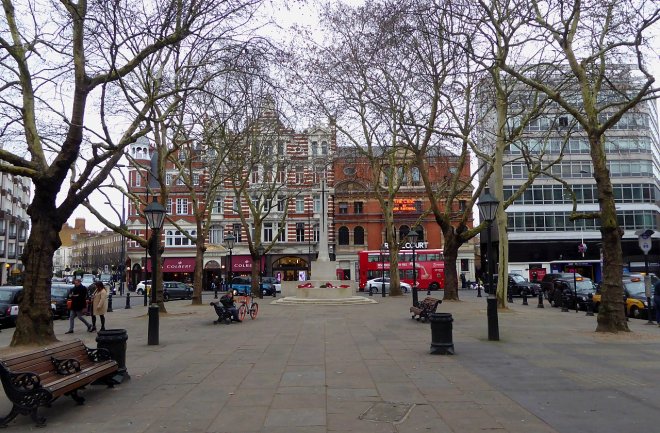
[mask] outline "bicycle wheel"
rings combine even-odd
[[[259,307],[258,303],[252,303],[251,307],[250,308],[250,315],[251,319],[255,320],[258,314]]]
[[[243,321],[245,317],[247,312],[247,308],[245,304],[241,304],[239,308],[238,309],[238,314],[239,320]]]

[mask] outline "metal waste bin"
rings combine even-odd
[[[117,374],[112,378],[118,383],[131,377],[127,374],[126,364],[127,332],[125,329],[109,329],[98,331],[96,339],[97,348],[105,348],[110,352],[111,358],[117,362],[119,368]]]
[[[451,313],[429,313],[429,318],[432,334],[432,340],[430,350],[430,354],[450,355],[454,355],[453,334],[453,318]]]

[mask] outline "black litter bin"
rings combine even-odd
[[[432,334],[432,340],[430,350],[430,354],[450,355],[454,355],[453,335],[452,337],[453,325],[452,326],[453,319],[451,313],[429,313],[429,318]]]
[[[97,348],[104,348],[108,350],[113,360],[117,361],[119,369],[117,374],[112,378],[119,383],[125,379],[131,378],[130,377],[127,372],[126,365],[127,333],[126,329],[110,329],[98,331],[96,339]]]

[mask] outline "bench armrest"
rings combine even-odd
[[[103,361],[112,360],[111,355],[109,350],[104,348],[100,348],[94,349],[86,348],[89,359],[94,362],[99,362]]]
[[[31,372],[21,372],[17,373],[8,371],[3,371],[3,373],[7,375],[10,383],[15,389],[22,392],[26,392],[41,388],[41,381],[39,375]]]
[[[72,374],[81,370],[80,362],[77,360],[72,358],[64,359],[58,359],[51,356],[51,360],[59,375],[67,375]]]

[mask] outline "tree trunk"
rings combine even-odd
[[[252,259],[251,282],[251,291],[253,296],[257,296],[261,299],[263,299],[263,294],[260,286],[261,278],[260,274],[261,266],[261,257],[255,258],[253,255]]]
[[[445,280],[443,300],[459,300],[458,289],[458,281],[457,264],[458,250],[461,244],[459,241],[458,237],[454,232],[452,227],[447,232],[443,232],[444,238],[444,250],[443,252],[445,265],[444,270],[445,276]]]
[[[616,210],[611,180],[609,174],[603,142],[604,137],[589,135],[589,141],[600,206],[600,217],[603,254],[603,277],[601,287],[601,303],[599,307],[596,332],[610,332],[629,331],[624,312],[623,297],[622,275],[623,261],[622,257],[621,240],[622,232],[617,221]]]
[[[202,305],[203,281],[203,277],[204,243],[203,245],[204,240],[198,238],[196,248],[195,268],[193,282],[193,288],[192,305]]]
[[[53,328],[53,323],[51,307],[50,278],[53,274],[53,259],[54,253],[61,244],[59,236],[61,225],[56,219],[56,213],[53,209],[52,212],[44,212],[37,215],[32,215],[32,226],[22,259],[25,266],[24,293],[20,306],[16,326],[10,346],[29,345],[46,345],[57,341]]]

